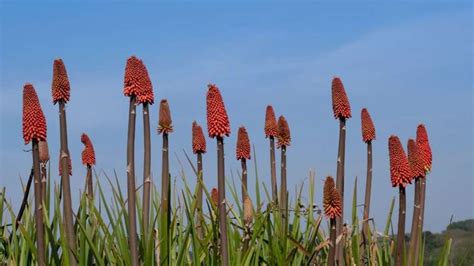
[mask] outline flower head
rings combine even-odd
[[[129,97],[136,96],[136,104],[144,103],[154,104],[154,97],[152,84],[146,67],[143,62],[143,61],[132,55],[127,61],[125,72],[124,83],[124,95]]]
[[[206,142],[202,129],[200,125],[199,126],[195,120],[192,125],[192,143],[193,153],[198,153],[198,152],[202,153],[206,153]]]
[[[408,158],[412,175],[412,178],[423,177],[425,176],[425,171],[423,167],[423,162],[422,160],[420,151],[417,144],[416,144],[415,140],[409,138],[407,147],[408,153]]]
[[[231,132],[230,128],[230,124],[224,104],[221,94],[217,86],[212,84],[208,84],[207,101],[207,121],[209,137],[213,138],[216,137],[221,137],[228,136]]]
[[[244,159],[248,159],[249,161],[251,157],[250,152],[250,143],[247,131],[246,131],[245,127],[240,127],[238,131],[237,141],[236,148],[236,156],[237,160]]]
[[[162,99],[160,103],[159,114],[158,133],[161,134],[168,134],[172,132],[173,130],[172,122],[171,117],[169,105],[166,99]]]
[[[278,126],[275,115],[273,107],[270,105],[269,104],[266,108],[265,123],[265,127],[264,129],[266,137],[277,137],[278,133]]]
[[[376,137],[375,128],[373,122],[369,113],[367,109],[363,108],[361,112],[361,120],[362,138],[364,142],[368,142],[374,140]]]
[[[95,152],[91,141],[87,134],[83,133],[81,136],[81,141],[85,146],[83,151],[82,152],[82,161],[83,165],[91,165],[89,166],[95,165],[96,162],[95,157]]]
[[[67,156],[68,160],[68,168],[69,172],[68,173],[71,177],[72,175],[72,163],[71,158],[68,154]],[[60,155],[59,162],[59,174],[61,177],[62,173],[62,159]]]
[[[66,69],[64,63],[62,59],[55,59],[53,65],[53,74],[52,89],[52,93],[53,103],[55,104],[59,101],[68,102],[70,98],[70,85]]]
[[[28,144],[31,140],[44,141],[46,140],[47,132],[47,127],[45,118],[35,90],[32,84],[27,83],[24,87],[23,92],[23,119],[22,123],[23,131],[23,137],[25,144]]]
[[[345,91],[343,84],[340,78],[339,77],[335,77],[332,81],[332,103],[334,115],[335,118],[339,119],[343,118],[346,119],[351,117],[351,110],[348,98]]]
[[[342,208],[341,197],[335,186],[333,178],[330,176],[328,176],[325,181],[324,188],[324,195],[323,202],[324,212],[327,217],[331,219],[335,219],[336,217],[340,217],[342,212]]]
[[[278,131],[277,148],[279,148],[282,146],[289,146],[291,142],[291,138],[290,131],[287,121],[284,116],[280,116],[278,120]]]
[[[390,169],[392,186],[395,187],[399,186],[406,187],[407,183],[411,183],[412,175],[408,159],[402,146],[401,142],[397,136],[392,135],[389,138],[388,144],[390,161]]]
[[[211,199],[214,205],[218,206],[219,200],[218,190],[217,188],[213,188],[211,191]]]
[[[424,125],[420,124],[417,128],[417,130],[416,141],[421,153],[421,157],[423,162],[423,166],[426,172],[427,172],[431,171],[432,163],[432,153],[429,142],[427,131]]]
[[[49,161],[50,157],[49,158],[49,153],[48,144],[46,140],[42,141],[39,141],[38,145],[39,151],[39,160],[41,163],[45,163]]]

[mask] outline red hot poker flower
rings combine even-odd
[[[416,141],[421,153],[421,157],[423,162],[424,169],[428,172],[431,171],[432,163],[432,153],[429,142],[427,131],[424,125],[420,124],[417,128],[417,132]]]
[[[202,153],[206,153],[206,142],[201,126],[196,123],[196,121],[194,121],[192,125],[192,143],[193,153],[198,153],[198,152]]]
[[[83,165],[95,165],[96,163],[95,156],[95,152],[91,141],[87,134],[83,133],[81,136],[81,141],[85,146],[83,151],[82,152],[82,161]]]
[[[409,138],[407,147],[408,153],[408,158],[410,165],[412,176],[412,178],[423,177],[425,177],[425,171],[424,169],[420,151],[418,146],[415,141],[416,140],[410,139]]]
[[[72,163],[71,158],[72,157],[68,156],[68,165],[69,175],[72,176]],[[59,174],[61,177],[62,172],[62,168],[61,157],[59,159]]]
[[[324,195],[323,202],[324,212],[327,217],[331,219],[334,219],[341,216],[342,210],[341,198],[339,193],[335,187],[334,179],[330,176],[328,176],[325,181],[324,188]]]
[[[134,96],[136,97],[136,103],[138,104],[143,103],[154,104],[154,97],[152,84],[146,67],[143,62],[143,61],[132,55],[127,61],[125,72],[124,83],[124,95],[129,97]]]
[[[162,99],[160,103],[159,114],[158,133],[168,134],[172,132],[173,130],[172,122],[171,117],[169,105],[166,99]]]
[[[392,135],[389,139],[388,146],[389,150],[390,164],[391,180],[393,188],[399,186],[406,187],[407,183],[411,183],[412,175],[409,163],[407,157],[400,141],[397,136]]]
[[[213,203],[217,206],[218,206],[219,199],[217,198],[219,198],[218,195],[218,190],[217,188],[213,188],[211,191],[211,199]]]
[[[236,148],[236,156],[237,160],[244,159],[250,160],[251,158],[250,151],[250,143],[247,131],[246,131],[245,127],[240,127],[238,131],[238,134]]]
[[[362,137],[363,141],[367,143],[368,142],[374,140],[376,137],[375,128],[373,122],[369,113],[367,109],[363,108],[361,111],[361,121]]]
[[[269,104],[266,108],[265,124],[265,128],[264,129],[266,137],[277,137],[278,133],[278,127],[274,111],[273,107],[270,105]]]
[[[53,65],[53,74],[52,89],[52,93],[53,103],[55,104],[59,101],[68,102],[70,98],[70,85],[66,69],[64,63],[62,59],[55,59]]]
[[[23,137],[25,144],[27,144],[34,139],[38,141],[45,141],[47,136],[47,127],[45,117],[42,110],[38,97],[34,88],[31,84],[28,83],[24,85],[23,94],[23,118],[22,122],[23,132]]]
[[[335,77],[332,81],[332,103],[334,115],[335,118],[339,119],[343,118],[346,119],[351,117],[351,110],[348,98],[341,80],[339,77]]]
[[[280,116],[278,120],[278,131],[277,148],[279,148],[282,146],[289,146],[291,142],[291,138],[290,131],[287,121],[284,116]]]
[[[216,85],[211,84],[208,85],[207,100],[207,117],[208,133],[210,138],[228,136],[231,132],[230,128],[230,124],[224,104],[220,91]]]

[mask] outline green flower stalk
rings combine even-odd
[[[280,116],[278,120],[278,135],[277,148],[281,148],[281,172],[280,199],[281,225],[281,234],[284,239],[286,239],[287,232],[288,228],[288,202],[287,179],[287,175],[286,152],[287,146],[289,146],[291,142],[291,138],[290,131],[287,121],[284,116]],[[284,241],[284,252],[286,252],[286,241]]]
[[[236,147],[236,159],[241,161],[242,175],[242,206],[244,205],[246,196],[248,196],[247,177],[247,165],[246,161],[251,159],[250,153],[251,153],[249,137],[245,127],[241,126],[238,130],[237,142]]]
[[[192,125],[192,145],[193,153],[196,154],[197,160],[197,174],[198,172],[197,178],[198,178],[197,182],[198,186],[197,197],[197,225],[199,237],[202,239],[204,238],[203,225],[204,225],[202,212],[203,190],[203,166],[202,156],[206,151],[206,141],[204,137],[202,129],[200,125],[199,126],[195,120]]]
[[[278,126],[273,108],[270,104],[266,108],[265,123],[265,127],[264,129],[266,138],[269,138],[270,150],[270,159],[271,179],[272,193],[272,197],[274,204],[278,205],[278,194],[277,181],[276,172],[275,149],[275,139],[278,135]]]

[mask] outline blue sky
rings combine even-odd
[[[390,185],[387,139],[392,134],[399,135],[403,143],[414,137],[418,123],[426,123],[434,155],[433,171],[428,177],[426,228],[435,231],[443,230],[453,214],[455,220],[474,218],[472,51],[472,6],[467,3],[379,3],[355,4],[339,2],[334,4],[314,3],[248,3],[164,4],[111,2],[99,4],[70,2],[34,4],[3,2],[1,6],[1,75],[0,186],[7,186],[7,196],[17,207],[21,191],[19,177],[27,178],[31,164],[31,155],[25,152],[21,135],[22,85],[28,81],[35,85],[47,119],[53,178],[57,180],[59,133],[57,109],[51,102],[52,61],[60,56],[65,62],[72,87],[71,100],[67,107],[69,141],[73,162],[72,190],[76,199],[83,187],[85,172],[80,160],[82,132],[87,132],[94,143],[98,163],[96,169],[102,179],[116,170],[121,181],[125,185],[125,161],[128,100],[122,95],[124,67],[127,58],[132,55],[142,58],[148,68],[154,87],[156,101],[168,98],[176,131],[170,136],[172,173],[181,187],[181,161],[189,183],[194,184],[191,170],[183,155],[183,149],[190,153],[192,120],[197,120],[205,128],[205,86],[211,81],[221,88],[234,133],[226,141],[226,170],[229,177],[241,167],[234,158],[235,138],[238,127],[245,124],[257,153],[259,177],[269,187],[267,142],[263,133],[265,106],[272,103],[278,116],[284,114],[290,125],[293,142],[288,151],[288,170],[290,194],[294,195],[295,187],[307,182],[309,168],[316,171],[317,204],[321,204],[323,178],[336,172],[338,123],[332,116],[330,83],[334,75],[342,77],[353,111],[353,117],[347,124],[346,177],[346,206],[350,206],[354,178],[358,176],[359,203],[363,203],[366,156],[360,133],[360,109],[367,106],[376,125],[377,139],[374,143],[374,169],[372,213],[379,228],[384,225],[390,200],[398,194]],[[208,152],[205,158],[205,179],[208,186],[216,186],[215,141],[208,139]],[[156,184],[160,184],[160,136],[152,135],[152,170]],[[136,157],[137,183],[142,179],[142,121],[137,117]],[[158,107],[157,103],[151,107],[151,124],[156,128]],[[249,182],[254,183],[254,165],[251,161]],[[409,186],[407,194],[411,204],[413,196],[413,188]],[[409,204],[407,221],[411,221],[411,209]]]

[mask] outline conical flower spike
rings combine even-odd
[[[210,138],[228,136],[231,132],[230,128],[230,124],[221,94],[217,86],[210,84],[208,85],[207,100],[207,119],[208,133]]]
[[[81,136],[81,141],[85,146],[83,151],[82,152],[82,161],[83,165],[91,165],[91,166],[96,164],[95,156],[95,152],[91,141],[87,134],[83,133]]]
[[[284,116],[280,116],[278,120],[278,131],[277,148],[279,148],[282,146],[290,146],[291,140],[290,130],[288,125],[287,121]]]
[[[168,134],[172,132],[173,130],[172,122],[169,105],[166,99],[162,99],[160,103],[159,114],[158,133],[161,134]]]
[[[154,104],[154,97],[152,84],[146,67],[143,62],[143,61],[132,55],[127,61],[125,72],[124,83],[124,96],[136,96],[136,104],[145,103]]]
[[[389,150],[390,162],[391,182],[393,187],[401,186],[405,188],[408,183],[411,183],[412,176],[410,166],[406,154],[398,137],[393,135],[389,139],[388,146]]]
[[[410,165],[412,175],[412,179],[419,177],[423,177],[425,176],[425,172],[421,155],[419,148],[414,139],[409,139],[407,147],[408,149],[408,158]]]
[[[250,150],[250,143],[247,131],[246,131],[245,127],[240,127],[238,131],[237,143],[236,148],[236,156],[237,160],[244,159],[250,160],[251,159]]]
[[[351,109],[348,98],[345,91],[343,84],[340,78],[336,77],[335,77],[332,82],[332,103],[334,115],[335,118],[339,119],[343,118],[346,119],[351,117]]]
[[[331,219],[335,219],[337,217],[341,216],[342,207],[341,198],[337,190],[336,190],[334,181],[332,177],[329,175],[326,179],[324,186],[324,197],[323,202],[324,212],[327,217]]]
[[[424,125],[420,124],[417,128],[417,132],[416,141],[419,149],[421,153],[421,157],[423,161],[423,165],[426,171],[431,171],[432,163],[432,153],[429,142],[427,131]]]
[[[66,69],[64,63],[61,59],[55,59],[53,65],[53,72],[52,93],[53,103],[55,104],[59,101],[68,102],[70,98],[70,85]]]
[[[362,134],[362,138],[364,142],[368,142],[374,140],[375,140],[376,136],[375,128],[373,122],[369,113],[367,109],[363,108],[361,112],[361,120]]]
[[[266,138],[267,137],[277,137],[278,133],[278,127],[277,123],[276,118],[273,107],[270,105],[269,104],[266,108],[265,123],[265,127],[264,129]]]
[[[202,153],[206,153],[206,142],[202,129],[200,125],[199,126],[195,120],[192,125],[192,145],[193,153],[198,153],[198,152]]]
[[[23,94],[23,135],[24,143],[27,144],[32,140],[35,139],[39,141],[45,141],[47,136],[47,127],[45,118],[35,90],[33,85],[27,83],[24,87]]]

